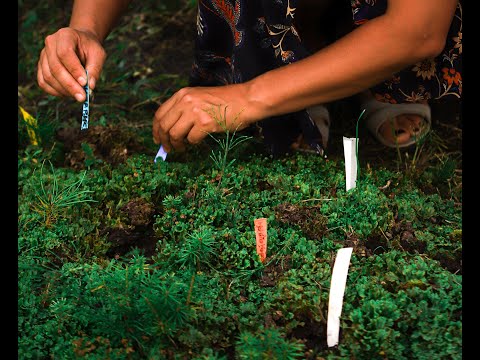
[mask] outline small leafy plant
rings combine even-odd
[[[42,163],[40,175],[40,189],[38,189],[36,195],[37,201],[32,204],[32,209],[43,216],[44,223],[47,228],[53,225],[60,216],[65,216],[65,210],[74,205],[86,202],[94,202],[95,200],[88,198],[88,195],[94,191],[80,189],[86,173],[85,171],[80,179],[64,186],[60,186],[52,164],[50,162],[50,166],[52,171],[52,183],[49,187],[43,180],[43,169],[44,163]]]
[[[269,328],[261,331],[260,334],[255,334],[245,331],[240,334],[237,344],[239,359],[252,360],[274,359],[275,360],[288,360],[299,359],[303,357],[303,351],[304,345],[298,342],[286,340],[276,328]]]
[[[187,299],[187,305],[189,305],[197,271],[199,271],[202,263],[208,264],[208,258],[215,254],[215,240],[211,230],[205,227],[196,231],[186,238],[185,246],[180,250],[179,261],[180,266],[189,268],[192,274]]]
[[[236,159],[228,160],[229,153],[240,144],[252,138],[251,136],[241,135],[237,135],[237,131],[240,125],[239,123],[233,132],[227,128],[227,106],[225,106],[222,114],[220,105],[219,104],[217,113],[214,108],[206,110],[209,115],[221,126],[224,131],[224,136],[217,138],[210,133],[208,134],[220,147],[220,149],[216,151],[212,150],[210,157],[220,172],[222,179],[226,169],[234,163]],[[235,124],[240,113],[238,113],[232,122]],[[219,184],[220,186],[221,181],[220,179]]]

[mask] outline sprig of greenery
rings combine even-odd
[[[264,330],[259,334],[253,334],[246,331],[242,332],[236,344],[239,357],[239,359],[252,360],[274,359],[277,360],[292,360],[302,358],[304,345],[300,342],[290,341],[286,340],[276,328],[269,328]]]
[[[214,254],[215,246],[215,242],[213,234],[211,230],[205,227],[195,230],[190,236],[187,236],[185,244],[180,251],[178,263],[183,267],[193,268],[198,270],[202,263],[206,263],[209,257]]]
[[[208,260],[215,252],[215,247],[216,243],[211,230],[205,227],[202,227],[187,237],[185,245],[181,249],[178,262],[180,266],[189,268],[192,274],[187,299],[187,305],[189,304],[195,281],[196,272],[199,271],[202,263],[208,264]]]
[[[358,152],[358,142],[359,138],[358,133],[359,122],[366,110],[365,108],[360,114],[357,120],[356,127],[356,150],[357,168],[357,181],[359,180],[360,174],[360,166]]]
[[[225,105],[222,116],[221,105],[218,105],[218,112],[213,107],[205,111],[221,126],[224,131],[224,137],[216,137],[209,133],[208,135],[220,146],[220,150],[216,152],[212,150],[210,157],[218,168],[222,177],[222,179],[226,169],[233,164],[236,160],[235,158],[227,162],[228,155],[233,149],[242,143],[252,138],[251,136],[241,135],[237,135],[237,131],[241,124],[238,124],[233,132],[227,127],[227,107]],[[240,111],[231,122],[235,124],[241,112]]]
[[[53,181],[51,186],[47,186],[43,178],[43,171],[44,163],[43,161],[40,172],[40,189],[37,191],[36,196],[37,201],[32,204],[32,209],[44,216],[43,217],[45,226],[49,227],[53,225],[59,217],[65,217],[65,211],[66,209],[78,204],[88,202],[95,202],[95,200],[88,198],[88,195],[94,191],[79,189],[86,175],[85,171],[80,179],[64,186],[60,186],[52,164],[50,163]]]

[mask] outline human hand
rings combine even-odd
[[[49,94],[56,96],[61,96],[73,97],[80,102],[85,101],[86,95],[83,88],[86,84],[86,74],[85,69],[88,70],[89,78],[89,88],[93,90],[100,75],[106,56],[106,54],[98,38],[91,32],[65,27],[46,37],[45,41],[45,45],[40,54],[37,69],[37,80],[40,87]]]
[[[237,84],[215,87],[192,87],[182,88],[158,108],[154,117],[152,131],[155,144],[162,144],[167,153],[173,148],[179,151],[185,150],[185,140],[194,145],[200,143],[208,134],[229,131],[241,130],[260,119],[259,113],[248,95],[248,88],[246,84]]]

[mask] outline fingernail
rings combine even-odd
[[[85,86],[86,84],[86,79],[83,77],[79,77],[77,80],[81,86]]]
[[[93,89],[94,89],[96,82],[95,83],[95,78],[91,77],[89,81],[89,87]]]
[[[83,94],[78,93],[76,94],[75,95],[75,99],[80,102],[84,101],[85,98]]]

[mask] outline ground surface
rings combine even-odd
[[[208,141],[184,154],[172,154],[166,164],[154,165],[152,161],[157,149],[151,138],[151,120],[158,105],[187,83],[192,54],[196,11],[190,2],[136,2],[105,44],[109,56],[91,104],[91,120],[88,132],[79,131],[81,104],[44,95],[35,84],[36,61],[44,36],[67,23],[71,1],[19,1],[19,104],[38,119],[41,147],[32,147],[23,120],[19,115],[19,358],[63,358],[84,357],[90,359],[224,359],[287,358],[273,355],[285,351],[297,359],[398,359],[461,358],[462,320],[461,288],[462,274],[462,130],[459,103],[433,104],[433,131],[423,145],[400,151],[383,147],[361,125],[359,153],[362,181],[357,192],[344,192],[342,136],[354,137],[358,106],[352,98],[329,105],[333,121],[327,161],[302,153],[273,160],[262,152],[262,145],[255,140],[231,154],[237,161],[223,173],[209,159],[215,142]],[[353,247],[339,349],[326,349],[326,308],[331,269],[337,248]],[[250,221],[262,215],[269,219],[270,252],[264,265],[251,256],[255,247]],[[61,202],[69,194],[62,186],[78,184],[74,206]],[[86,173],[84,183],[75,183]],[[85,201],[89,195],[96,203]]]

